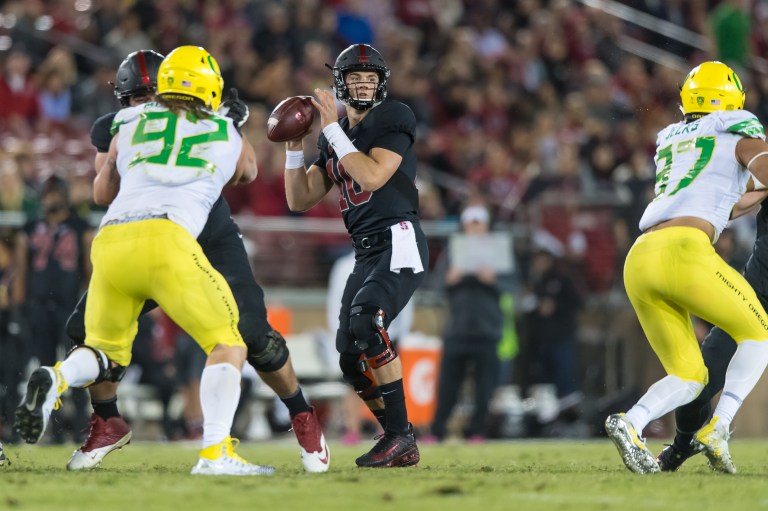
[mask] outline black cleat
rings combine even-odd
[[[665,446],[656,459],[661,471],[673,472],[678,470],[686,460],[700,452],[696,450],[692,447],[688,450],[681,450],[673,444]]]
[[[412,424],[408,424],[408,433],[396,435],[386,432],[378,437],[378,441],[374,447],[367,453],[357,458],[356,463],[358,467],[378,468],[393,467],[404,467],[417,465],[420,459],[420,455],[413,432]]]

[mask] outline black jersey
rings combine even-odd
[[[762,201],[760,210],[757,214],[757,237],[760,238],[767,234],[768,234],[768,198]]]
[[[110,130],[113,120],[117,113],[118,112],[111,112],[100,117],[93,123],[90,134],[91,136],[91,142],[98,152],[103,153],[108,152],[111,141],[113,137]]]
[[[33,220],[25,225],[24,230],[29,240],[27,290],[27,296],[33,300],[51,300],[68,308],[73,307],[79,297],[84,278],[83,253],[83,237],[89,227],[86,221],[71,212],[69,217],[60,224],[54,226],[42,219]]]
[[[762,202],[761,207],[757,215],[757,235],[751,256],[747,262],[744,271],[745,277],[756,292],[759,298],[766,304],[764,300],[768,299],[768,198]]]
[[[350,235],[356,237],[378,233],[401,221],[417,221],[418,197],[414,182],[416,175],[416,156],[414,148],[416,119],[410,108],[404,104],[396,101],[385,101],[368,112],[361,122],[350,129],[348,117],[340,119],[339,124],[358,150],[367,154],[372,149],[378,147],[398,153],[403,158],[399,168],[385,185],[373,192],[367,192],[347,174],[343,166],[336,158],[332,148],[322,132],[318,140],[319,158],[314,164],[324,169],[340,190],[339,203],[345,225]]]

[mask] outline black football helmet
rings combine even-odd
[[[130,54],[121,62],[116,74],[116,80],[113,84],[115,94],[123,107],[129,106],[129,100],[131,96],[138,94],[154,93],[156,91],[158,70],[164,58],[161,54],[151,50],[140,50]]]
[[[387,81],[390,75],[390,71],[380,53],[374,48],[367,44],[353,44],[339,54],[332,69],[336,97],[342,102],[358,110],[367,110],[381,103],[387,97]],[[345,73],[353,70],[376,71],[379,75],[379,81],[373,100],[359,100],[352,97],[344,80]]]

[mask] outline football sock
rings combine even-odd
[[[82,387],[92,383],[99,377],[100,371],[100,366],[93,351],[89,349],[82,348],[73,350],[65,360],[60,364],[59,369],[64,379],[70,387]],[[105,356],[104,364],[105,366],[109,363]]]
[[[641,435],[643,430],[650,421],[662,416],[678,407],[691,401],[699,394],[704,387],[703,383],[685,380],[673,375],[668,375],[651,386],[643,397],[626,413],[626,417],[633,426],[638,435]]]
[[[678,408],[675,413],[676,429],[676,434],[673,443],[678,450],[685,451],[689,451],[693,448],[691,443],[696,432],[708,422],[711,409],[710,405],[708,401],[701,403],[701,395],[690,403]]]
[[[106,420],[112,417],[118,417],[120,416],[117,405],[117,397],[107,400],[92,400],[91,403],[95,414],[101,418]]]
[[[387,423],[386,418],[386,414],[385,409],[378,409],[374,410],[370,410],[383,429],[386,430],[386,425]]]
[[[768,341],[759,341],[745,340],[740,343],[726,370],[725,383],[721,396],[713,415],[720,417],[720,424],[727,428],[744,400],[756,384],[768,364]]]
[[[286,397],[280,397],[281,401],[285,404],[289,411],[290,417],[293,418],[300,413],[311,411],[311,407],[307,402],[302,392],[301,387],[298,387],[297,391],[293,394]]]
[[[380,388],[384,402],[385,422],[386,420],[385,431],[395,434],[402,434],[408,432],[408,424],[404,390],[402,378],[395,381],[381,385]]]
[[[240,383],[241,373],[236,367],[228,363],[219,363],[205,367],[202,373],[200,387],[200,399],[204,419],[202,445],[203,449],[221,442],[230,435],[231,428],[241,391]]]

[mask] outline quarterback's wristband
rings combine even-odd
[[[286,150],[285,169],[296,169],[300,168],[304,170],[305,166],[304,152],[302,151],[296,151]]]
[[[343,157],[353,152],[358,152],[353,143],[343,131],[337,121],[328,125],[322,130],[328,141],[332,146],[340,162],[343,158]]]

